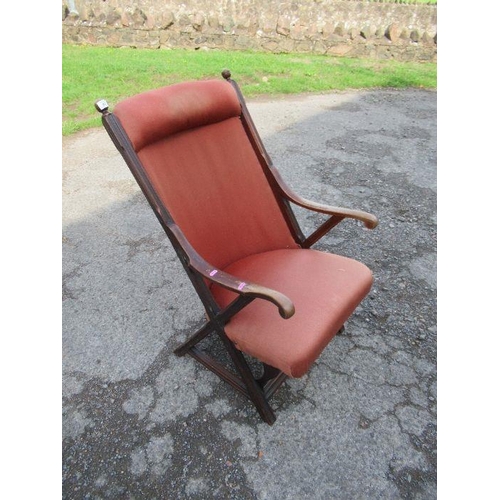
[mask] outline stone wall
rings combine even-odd
[[[175,48],[247,50],[308,53],[405,60],[435,61],[437,56],[437,5],[390,3],[385,0],[374,1],[352,0],[245,0],[143,0],[136,2],[129,0],[65,0],[62,5],[62,35],[64,43],[153,48]]]

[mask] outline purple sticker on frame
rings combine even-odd
[[[213,270],[209,273],[211,277],[212,276],[213,276],[218,273],[218,270]]]
[[[241,291],[244,287],[245,285],[246,287],[246,283],[245,282],[241,282],[238,287],[238,291],[239,290]]]

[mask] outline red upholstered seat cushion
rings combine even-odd
[[[264,362],[281,370],[291,377],[302,377],[369,291],[372,283],[372,273],[364,264],[349,258],[309,249],[285,249],[261,253],[244,258],[223,269],[243,280],[251,281],[282,292],[294,302],[296,312],[290,319],[284,320],[279,314],[276,306],[264,300],[256,299],[232,318],[226,326],[226,333],[240,350]],[[235,293],[214,285],[212,290],[219,305],[225,306],[235,299]]]

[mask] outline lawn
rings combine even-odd
[[[64,135],[100,125],[100,118],[93,105],[96,100],[105,98],[111,107],[122,98],[153,88],[191,79],[220,78],[222,69],[229,68],[241,87],[245,96],[294,94],[312,92],[340,91],[350,89],[379,88],[437,88],[437,69],[435,63],[404,63],[391,60],[384,61],[301,54],[278,54],[213,50],[209,51],[141,49],[62,45],[62,114]]]

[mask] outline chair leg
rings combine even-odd
[[[264,370],[263,375],[256,381],[262,389],[266,398],[266,399],[270,399],[273,395],[286,380],[288,376],[280,370],[267,364],[263,363]]]
[[[223,332],[220,335],[227,348],[232,360],[248,390],[248,397],[254,404],[260,416],[267,424],[271,425],[276,421],[276,416],[269,403],[264,393],[263,389],[253,375],[248,364],[243,355],[226,336]]]
[[[174,350],[174,352],[178,357],[185,355],[189,350],[215,330],[214,329],[214,325],[210,322],[206,322],[204,326],[199,329],[196,333],[185,342]]]
[[[263,374],[262,375],[258,380],[257,378],[258,383],[263,387],[266,383],[273,379],[277,377],[281,372],[280,370],[264,363],[262,363],[264,370]]]
[[[272,395],[282,382],[278,379],[281,372],[264,364],[264,374],[259,381],[255,379],[248,364],[243,355],[226,336],[224,332],[217,323],[208,322],[185,342],[173,351],[179,357],[188,354],[200,362],[223,380],[248,397],[253,403],[262,419],[271,426],[277,419],[267,399]],[[196,348],[196,344],[215,331],[219,334],[236,368],[240,378],[237,377],[209,356]],[[273,390],[268,389],[271,384]]]

